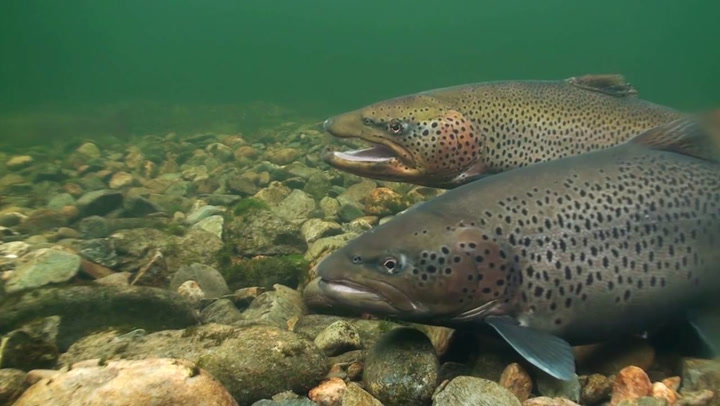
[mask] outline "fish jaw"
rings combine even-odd
[[[340,280],[332,281],[321,278],[317,284],[323,293],[332,300],[338,303],[341,307],[346,306],[356,308],[362,308],[367,312],[380,315],[397,315],[415,311],[418,308],[400,292],[396,291],[391,294],[400,300],[390,300],[376,291],[369,287],[373,283],[362,285],[348,281]],[[384,295],[388,294],[386,286]]]

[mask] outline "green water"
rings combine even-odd
[[[125,123],[138,113],[126,106],[140,101],[187,107],[176,116],[208,115],[191,106],[225,106],[225,110],[214,110],[212,119],[235,120],[239,110],[226,107],[261,101],[320,118],[378,100],[418,91],[462,83],[508,79],[553,79],[588,73],[624,73],[645,98],[685,110],[720,107],[720,23],[720,3],[713,0],[596,1],[524,0],[482,1],[296,0],[102,0],[3,0],[0,4],[0,112],[5,115],[20,112],[50,112],[82,106],[91,118],[104,114]],[[16,138],[19,126],[0,126],[0,140]],[[126,105],[122,120],[97,106],[111,106]],[[162,115],[145,112],[157,127],[173,128],[173,123],[163,123]],[[48,137],[70,122],[40,127]],[[126,124],[117,126],[119,132],[142,131]],[[200,128],[203,120],[186,118]],[[100,127],[111,132],[115,126]],[[244,116],[263,114],[255,111]]]

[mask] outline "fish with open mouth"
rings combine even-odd
[[[361,139],[371,144],[370,148],[345,152],[327,149],[322,158],[333,167],[361,176],[382,180],[398,181],[433,187],[451,188],[490,174],[617,145],[646,130],[679,118],[681,112],[637,98],[636,90],[619,75],[588,75],[564,80],[538,81],[504,81],[479,83],[433,90],[380,102],[327,119],[322,127],[335,137]]]
[[[570,345],[597,342],[622,334],[642,333],[670,321],[688,318],[714,350],[720,350],[718,320],[704,315],[720,289],[720,141],[720,112],[688,117],[648,130],[627,142],[611,148],[512,170],[455,188],[405,212],[353,240],[321,261],[318,267],[319,279],[312,283],[306,295],[314,303],[328,304],[402,320],[450,326],[484,323],[491,326],[524,358],[555,378],[568,379],[574,375],[574,361]]]

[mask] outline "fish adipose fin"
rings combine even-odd
[[[565,341],[558,337],[529,328],[517,325],[514,320],[504,317],[490,317],[485,318],[485,322],[494,328],[506,342],[510,344],[516,351],[528,361],[543,371],[560,380],[571,380],[575,374],[575,364],[571,346]]]
[[[720,313],[716,310],[694,310],[689,312],[687,318],[699,336],[716,357],[720,355]]]
[[[709,113],[700,114],[678,119],[663,125],[648,130],[632,138],[629,142],[660,150],[670,151],[710,161],[720,162],[720,110]]]
[[[566,79],[566,82],[576,87],[591,91],[602,93],[616,97],[626,97],[635,95],[639,92],[632,85],[626,82],[623,75],[617,74],[589,74],[578,77],[573,77]]]

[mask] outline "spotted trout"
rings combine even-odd
[[[646,130],[679,118],[680,112],[637,98],[635,89],[624,81],[622,75],[587,75],[582,77],[551,81],[511,81],[487,82],[433,90],[380,102],[330,118],[324,122],[325,130],[336,137],[361,139],[371,144],[371,148],[343,152],[328,150],[323,154],[324,160],[335,168],[361,176],[383,180],[398,181],[433,187],[451,188],[490,174],[617,145]]]
[[[688,317],[704,338],[717,347],[720,325],[701,315],[720,290],[720,141],[720,112],[680,119],[642,133],[627,142],[611,148],[512,170],[466,184],[410,209],[353,240],[324,259],[318,266],[319,277],[312,291],[343,307],[396,319],[457,327],[469,323],[487,323],[528,361],[558,379],[569,379],[574,373],[574,361],[570,345],[598,342],[618,335],[648,332],[665,323]]]

